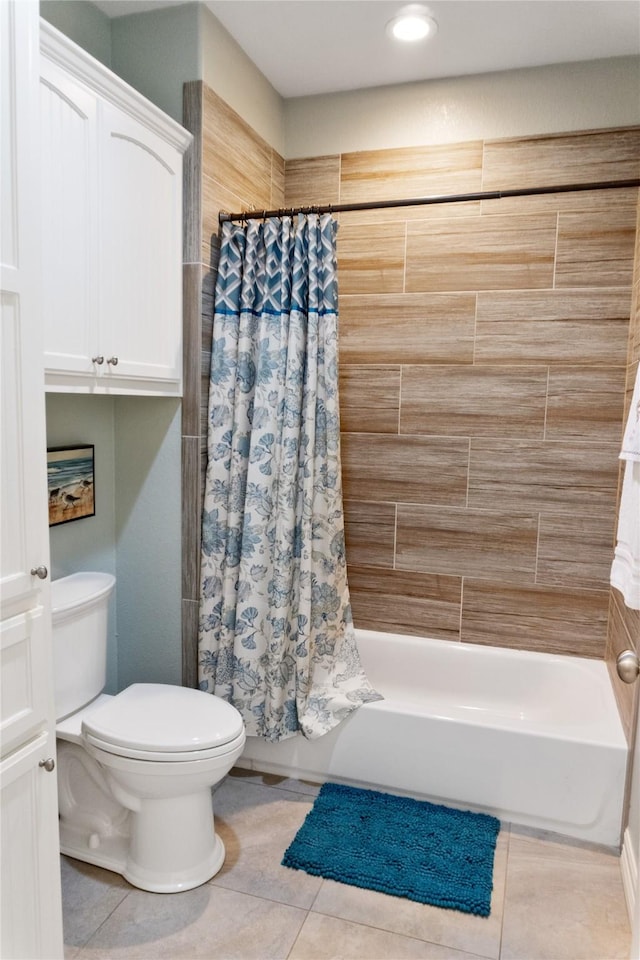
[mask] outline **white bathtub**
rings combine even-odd
[[[605,662],[358,630],[359,651],[369,679],[386,700],[363,706],[327,735],[313,742],[299,736],[273,745],[251,736],[237,766],[321,782],[328,779],[445,801],[492,813],[504,820],[610,846],[620,844],[627,748]]]

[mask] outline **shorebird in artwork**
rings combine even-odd
[[[70,493],[64,493],[62,497],[65,504],[65,510],[69,507],[73,507],[81,498]]]

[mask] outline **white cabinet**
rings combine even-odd
[[[55,753],[55,732],[52,687],[50,589],[47,577],[48,547],[45,428],[39,250],[38,3],[22,0],[0,3],[1,174],[2,178],[1,232],[1,334],[0,589],[0,646],[2,697],[0,702],[1,914],[1,956],[9,958],[58,958],[63,956]]]
[[[51,26],[41,22],[42,185],[43,193],[43,278],[46,382],[48,390],[180,396],[182,369],[182,156],[192,136]]]

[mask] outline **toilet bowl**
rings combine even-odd
[[[246,740],[241,714],[231,705],[202,691],[166,684],[136,683],[113,697],[102,693],[106,677],[107,607],[116,579],[104,573],[79,573],[52,582],[52,592],[61,852],[122,874],[132,885],[154,892],[177,892],[203,884],[221,869],[225,857],[224,845],[215,831],[210,789],[224,777],[241,754]]]

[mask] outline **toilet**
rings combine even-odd
[[[136,683],[114,696],[105,695],[108,603],[116,582],[112,575],[98,572],[79,572],[51,582],[61,852],[121,874],[134,886],[153,892],[166,893],[188,890],[210,880],[222,867],[226,850],[214,827],[211,788],[227,774],[242,752],[246,738],[242,716],[231,704],[204,692],[168,684]]]

